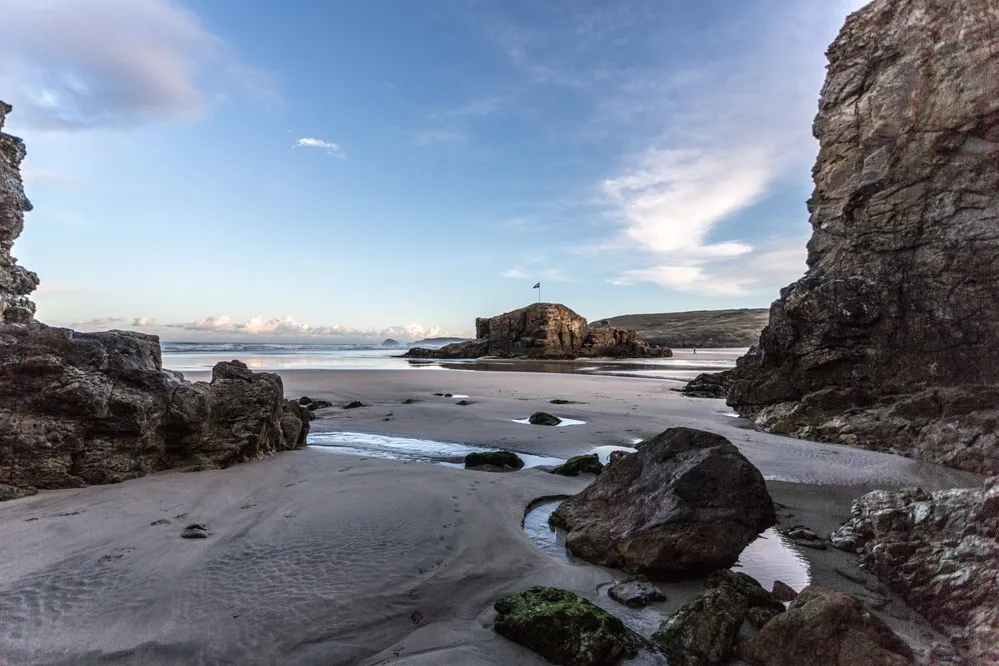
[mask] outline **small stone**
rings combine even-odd
[[[496,451],[492,452],[474,452],[467,455],[464,460],[464,464],[466,468],[489,467],[518,470],[523,468],[525,463],[516,453],[507,451]]]
[[[191,539],[203,539],[208,538],[209,534],[205,525],[198,523],[192,523],[185,528],[181,535],[182,538]]]
[[[555,426],[561,423],[561,419],[553,415],[543,412],[538,412],[531,415],[528,420],[532,425]]]
[[[586,473],[598,475],[602,472],[604,465],[600,462],[598,454],[587,454],[586,455],[574,456],[570,458],[564,463],[555,467],[551,473],[566,476],[577,476],[581,473]]]
[[[644,607],[650,604],[665,601],[667,597],[650,583],[642,580],[625,581],[612,586],[608,590],[608,596],[619,603],[634,608]]]
[[[473,403],[467,400],[461,400],[456,403],[456,405],[463,406],[468,406],[473,404]]]
[[[360,401],[355,400],[351,402],[344,406],[344,409],[354,409],[364,407],[366,407],[366,405]]]

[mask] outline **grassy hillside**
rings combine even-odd
[[[652,344],[663,345],[678,348],[694,346],[711,347],[746,347],[757,344],[760,332],[768,322],[768,309],[711,310],[667,313],[623,315],[607,319],[613,326],[635,329]]]

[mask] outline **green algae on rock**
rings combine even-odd
[[[507,451],[495,451],[491,452],[475,452],[467,454],[464,460],[464,464],[466,468],[485,466],[508,467],[515,470],[519,470],[523,468],[525,463],[516,453]]]
[[[536,586],[522,592],[503,596],[494,603],[498,615],[494,624],[497,633],[530,649],[554,664],[569,666],[613,666],[625,658],[633,658],[644,644],[643,639],[623,625],[622,621],[569,590],[540,586]]]
[[[600,474],[604,466],[600,461],[598,454],[588,454],[570,457],[564,464],[555,467],[551,473],[566,476],[577,476],[581,473]]]

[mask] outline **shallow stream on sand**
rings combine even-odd
[[[733,570],[743,572],[755,578],[765,589],[770,590],[775,580],[780,580],[799,592],[810,583],[810,568],[806,558],[794,544],[772,528],[765,531],[743,551]],[[574,556],[566,549],[564,532],[550,527],[548,519],[564,498],[542,500],[531,506],[525,516],[523,525],[525,532],[543,552],[564,563],[579,566],[596,566]],[[607,597],[607,584],[601,587],[600,605],[623,621],[628,626],[648,638],[671,613],[665,603],[651,605],[645,608],[630,608]],[[703,589],[700,580],[677,583],[655,583],[656,587],[671,600],[679,596],[688,597]],[[616,570],[605,569],[621,581],[627,576]],[[675,602],[667,604],[671,608],[678,606]]]

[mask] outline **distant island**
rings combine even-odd
[[[444,345],[458,343],[468,341],[470,338],[450,337],[432,337],[419,340],[412,343],[413,346],[438,345]]]
[[[750,309],[708,310],[680,312],[623,315],[597,321],[592,323],[608,322],[611,326],[633,329],[651,345],[675,348],[704,347],[747,347],[757,344],[760,333],[768,322],[769,310],[764,308]]]
[[[400,342],[396,340],[391,338],[387,338],[380,344],[383,346],[400,346]]]

